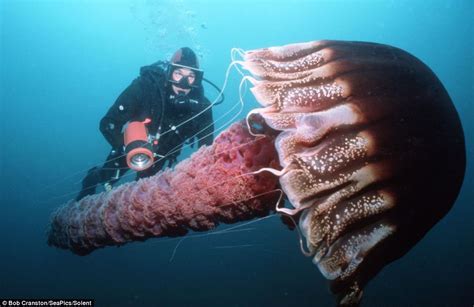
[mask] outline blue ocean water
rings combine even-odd
[[[98,122],[119,94],[137,75],[141,66],[168,58],[178,47],[189,46],[198,52],[206,77],[218,84],[223,84],[232,48],[252,49],[322,39],[369,41],[393,45],[406,50],[421,59],[436,73],[447,89],[461,117],[466,139],[468,163],[463,187],[454,208],[407,255],[386,267],[366,288],[363,306],[472,306],[474,302],[474,169],[473,164],[474,150],[474,2],[466,1],[181,1],[20,1],[0,0],[0,113],[1,119],[0,184],[0,297],[33,298],[94,298],[97,306],[331,306],[334,301],[327,288],[327,282],[312,263],[300,253],[296,233],[288,231],[275,216],[253,224],[250,231],[184,240],[170,261],[178,241],[157,239],[116,248],[104,248],[84,257],[46,246],[46,233],[49,217],[56,207],[76,195],[85,171],[93,165],[103,163],[109,148],[98,129]],[[216,119],[238,101],[239,75],[233,70],[227,87],[225,104],[213,110]],[[240,119],[256,104],[249,96]],[[210,97],[216,96],[211,88],[205,88]]]

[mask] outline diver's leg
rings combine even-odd
[[[111,189],[114,184],[128,171],[128,167],[126,161],[126,156],[116,152],[116,151],[112,150],[103,166],[101,170],[101,181],[104,185],[104,187],[107,191]]]
[[[106,159],[106,161],[102,167],[94,167],[90,169],[85,177],[82,182],[82,189],[76,198],[76,202],[88,195],[95,194],[97,186],[101,184],[107,184],[111,187],[114,183],[118,181],[123,174],[128,170],[126,166],[126,160],[125,156],[118,155],[115,151],[112,151]]]
[[[105,190],[107,191],[111,190],[113,186],[129,169],[126,162],[126,157],[124,156],[114,163],[113,167],[105,168],[104,167],[101,176],[102,176]]]
[[[100,172],[98,167],[94,167],[90,169],[89,170],[85,178],[83,179],[82,184],[82,188],[80,192],[76,198],[76,201],[78,201],[85,197],[85,196],[95,194],[96,188],[99,183],[100,183],[101,179]]]

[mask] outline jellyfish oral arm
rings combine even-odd
[[[152,237],[175,236],[185,235],[189,230],[202,231],[213,229],[220,223],[233,223],[266,215],[274,209],[280,193],[277,189],[278,178],[268,172],[258,172],[261,168],[278,166],[272,137],[255,137],[248,133],[245,124],[237,123],[219,135],[212,146],[202,147],[188,159],[181,162],[174,169],[161,172],[154,176],[120,186],[112,191],[86,197],[78,202],[71,201],[61,207],[53,214],[48,241],[50,245],[69,250],[80,255],[88,254],[98,248],[114,245],[121,245],[133,241],[141,241]]]

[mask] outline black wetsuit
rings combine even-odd
[[[154,135],[160,133],[156,154],[167,157],[163,159],[156,158],[152,167],[137,173],[136,179],[150,176],[161,170],[166,161],[170,167],[176,160],[185,141],[193,142],[194,138],[198,139],[198,146],[212,144],[214,127],[211,108],[183,125],[177,126],[211,105],[209,101],[205,96],[202,85],[198,88],[193,88],[190,93],[186,96],[189,100],[185,103],[174,103],[174,95],[166,78],[166,62],[159,62],[152,65],[141,68],[140,74],[121,94],[100,122],[100,130],[113,149],[101,168],[91,168],[83,181],[83,188],[76,200],[80,199],[87,195],[94,194],[97,185],[107,183],[114,184],[128,169],[123,151],[124,142],[122,129],[128,121],[142,121],[148,118],[152,120],[147,126],[149,134]]]

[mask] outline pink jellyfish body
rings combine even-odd
[[[448,212],[457,197],[464,176],[465,164],[464,136],[458,115],[448,94],[436,76],[425,64],[406,52],[390,46],[364,42],[318,41],[249,51],[243,54],[242,66],[251,73],[252,92],[262,108],[253,110],[247,117],[247,127],[242,123],[235,124],[218,136],[212,146],[202,148],[174,168],[137,182],[125,184],[110,192],[84,198],[79,202],[69,202],[53,214],[48,244],[86,254],[100,247],[153,237],[185,235],[188,230],[209,230],[221,222],[230,223],[265,215],[274,210],[297,220],[299,230],[305,239],[304,253],[311,257],[323,275],[331,281],[331,289],[338,297],[339,305],[354,305],[359,304],[365,284],[386,265],[402,256],[422,238],[428,230]],[[289,202],[276,206],[280,187]]]

